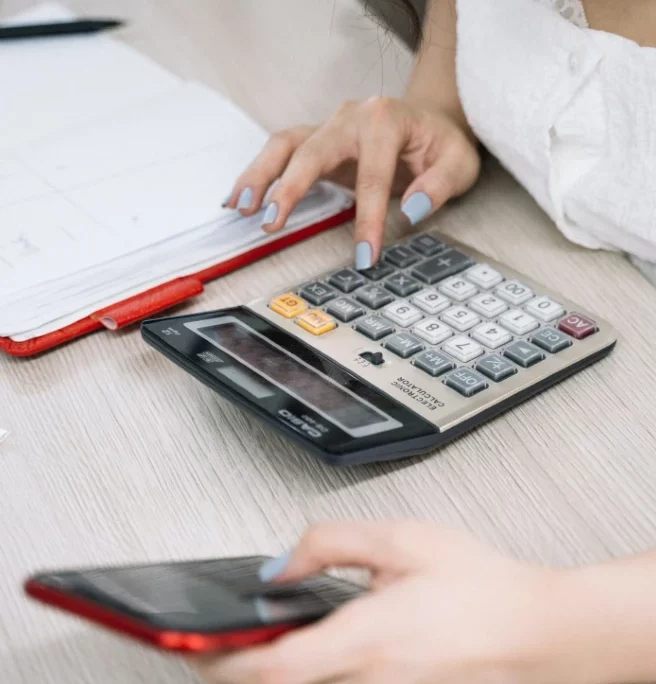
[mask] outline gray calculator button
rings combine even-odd
[[[365,309],[350,299],[345,297],[341,297],[334,300],[327,306],[326,311],[333,316],[343,322],[350,322],[363,315],[366,313]]]
[[[316,306],[320,306],[336,296],[337,292],[331,287],[324,283],[317,281],[306,285],[300,290],[300,296]]]
[[[450,276],[457,274],[473,263],[473,260],[465,254],[453,248],[449,248],[436,256],[426,260],[414,267],[412,274],[422,281],[428,284],[433,284]]]
[[[424,347],[419,339],[412,335],[407,333],[397,333],[386,340],[384,344],[385,348],[403,358],[408,358],[418,352],[423,350]]]
[[[532,342],[546,351],[553,354],[557,353],[573,344],[572,340],[569,336],[554,328],[543,328],[531,338]]]
[[[486,379],[479,373],[468,368],[459,368],[447,375],[445,381],[447,385],[466,397],[470,397],[479,392],[487,388],[488,385]]]
[[[329,283],[345,293],[349,293],[365,284],[365,278],[359,273],[351,269],[342,269],[331,274],[328,280]]]
[[[507,347],[504,351],[505,356],[519,365],[525,368],[531,367],[545,358],[544,353],[538,348],[529,342],[521,341],[517,341]]]
[[[384,254],[384,260],[399,268],[405,268],[419,261],[420,257],[409,248],[403,245],[397,245],[386,250]]]
[[[395,329],[388,322],[376,315],[370,315],[361,319],[355,324],[355,329],[366,336],[375,341],[380,339],[392,333]]]
[[[424,234],[414,237],[410,242],[411,247],[415,250],[427,257],[433,256],[445,249],[446,245],[436,238],[428,234]]]
[[[374,281],[378,281],[389,276],[394,273],[395,269],[389,264],[379,261],[372,268],[361,270],[360,273],[370,280]]]
[[[403,273],[398,273],[385,280],[385,286],[392,292],[401,297],[406,297],[420,290],[423,286],[418,281]]]
[[[394,300],[394,297],[387,291],[381,287],[376,285],[369,285],[358,291],[355,295],[358,301],[373,309],[378,309]]]
[[[416,356],[413,361],[414,365],[434,377],[440,376],[446,372],[453,369],[455,365],[452,360],[436,351],[428,350]]]
[[[491,354],[480,360],[476,365],[476,369],[495,382],[500,382],[517,373],[517,368],[505,358],[499,355]]]

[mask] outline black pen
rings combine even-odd
[[[74,21],[63,21],[44,24],[8,25],[0,27],[0,40],[10,40],[85,34],[90,34],[123,26],[123,22],[116,20],[76,20]]]

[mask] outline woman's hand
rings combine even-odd
[[[296,581],[334,566],[363,567],[372,572],[372,591],[346,605],[319,623],[301,629],[264,646],[224,656],[207,656],[191,661],[208,684],[410,684],[553,681],[541,666],[548,661],[547,614],[558,597],[551,590],[558,572],[525,566],[500,555],[461,532],[413,522],[409,523],[341,523],[319,526],[307,533],[290,557],[283,557],[263,568],[263,579],[279,581]]]
[[[403,195],[402,209],[412,224],[416,224],[443,205],[446,201],[467,191],[478,178],[480,161],[475,142],[467,131],[444,111],[389,98],[377,97],[361,102],[347,103],[322,126],[293,128],[273,135],[259,155],[240,177],[224,206],[239,210],[244,215],[251,215],[259,210],[270,187],[277,181],[263,219],[263,229],[273,232],[281,229],[295,206],[318,179],[330,180],[355,190],[357,207],[356,230],[356,266],[361,269],[369,267],[378,260],[391,194]]]

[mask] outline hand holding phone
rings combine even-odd
[[[238,558],[89,569],[44,573],[29,578],[25,584],[26,593],[35,599],[125,635],[168,651],[199,653],[238,649],[270,641],[287,632],[320,619],[361,593],[361,588],[323,574],[295,584],[266,584],[259,581],[258,572],[267,557],[243,557]]]

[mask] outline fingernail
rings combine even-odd
[[[270,582],[282,574],[286,568],[293,552],[288,552],[278,557],[268,560],[262,565],[259,571],[259,577],[262,582]]]
[[[261,225],[264,229],[267,225],[274,223],[277,219],[279,210],[276,203],[271,203],[267,208],[264,214]]]
[[[355,256],[355,264],[357,270],[362,270],[370,268],[372,265],[372,250],[371,245],[367,242],[361,242],[356,245]]]
[[[237,206],[237,210],[247,209],[251,207],[253,197],[253,193],[251,188],[245,188],[240,194]]]
[[[402,206],[401,210],[413,225],[417,224],[429,214],[432,208],[432,202],[426,193],[422,192],[415,192],[410,196]]]

